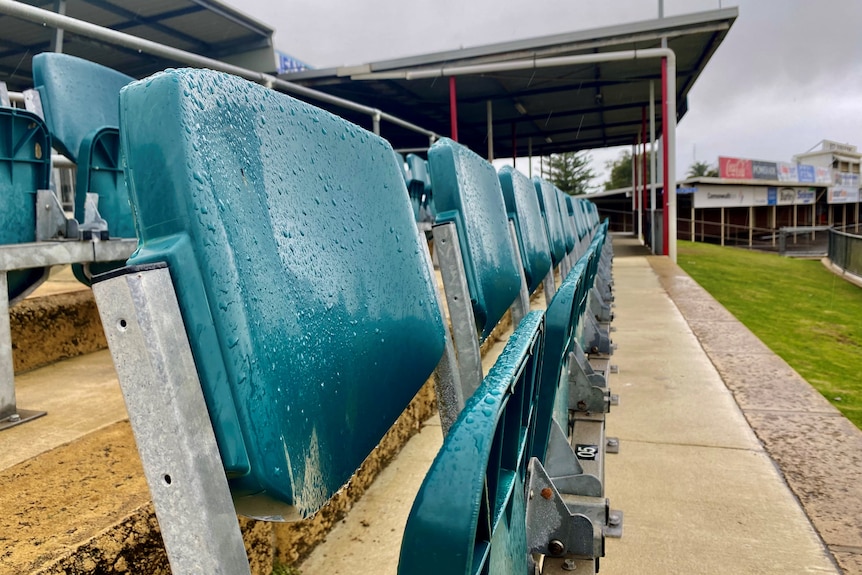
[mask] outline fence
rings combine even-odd
[[[828,256],[832,263],[841,268],[846,272],[862,277],[862,236],[850,234],[836,229],[831,229],[829,235]]]

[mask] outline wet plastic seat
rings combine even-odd
[[[167,261],[224,465],[239,512],[272,518],[313,514],[349,479],[433,371],[444,349],[444,330],[428,259],[417,233],[400,167],[388,142],[342,119],[300,101],[231,76],[207,70],[169,70],[126,87],[120,95],[122,145],[127,162],[131,197],[141,236],[130,265]]]
[[[456,227],[477,329],[482,341],[488,336],[519,294],[521,283],[520,274],[511,242],[505,205],[497,173],[491,164],[467,148],[447,138],[441,138],[431,147],[428,154],[437,211],[436,224],[453,222]]]
[[[567,194],[555,188],[557,205],[561,219],[565,244],[566,253],[568,254],[573,251],[577,242],[577,235],[574,226],[573,220],[569,216],[566,200]]]
[[[503,166],[498,173],[508,216],[514,223],[516,233],[528,288],[531,294],[538,287],[551,268],[552,265],[547,236],[534,186],[526,176],[509,166]]]
[[[119,161],[118,111],[119,91],[134,78],[93,62],[65,54],[47,52],[33,57],[34,84],[40,95],[45,121],[52,135],[55,147],[77,164],[75,204],[75,218],[83,223],[86,193],[99,194],[99,210],[101,217],[107,221],[111,238],[134,238],[136,235],[125,183]],[[76,277],[85,284],[89,284],[91,276],[121,266],[122,262],[93,263],[85,268],[79,265],[73,266]]]
[[[36,190],[49,188],[51,139],[45,123],[36,115],[20,109],[0,107],[0,197],[0,244],[13,244],[34,242],[36,235]],[[23,298],[47,278],[49,268],[34,268],[7,272],[7,294],[11,304]]]
[[[536,423],[535,405],[544,334],[542,312],[530,312],[509,339],[503,352],[450,430],[443,447],[434,460],[415,500],[405,528],[398,571],[403,575],[470,574],[520,575],[528,571],[528,548],[525,518],[526,510],[525,483]]]
[[[544,462],[550,431],[552,416],[566,430],[568,425],[568,378],[565,370],[568,354],[577,336],[578,321],[584,311],[582,305],[587,292],[584,288],[588,281],[587,275],[588,259],[584,256],[576,264],[557,290],[545,313],[546,323],[546,331],[539,391],[537,401],[537,420],[541,423],[537,427],[533,455]]]
[[[534,176],[533,182],[537,195],[541,212],[545,221],[546,229],[553,263],[556,267],[566,255],[566,241],[563,229],[563,225],[556,194],[556,188],[551,183]]]
[[[576,244],[586,235],[586,227],[579,203],[585,200],[566,195],[565,199],[567,211],[574,224]]]
[[[433,222],[435,214],[435,206],[433,201],[431,181],[428,169],[428,162],[422,158],[414,154],[408,154],[406,159],[409,176],[407,183],[415,218],[417,222]]]

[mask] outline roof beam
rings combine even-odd
[[[141,25],[146,26],[170,36],[173,36],[193,45],[197,51],[208,51],[211,46],[189,35],[168,26],[159,21],[164,17],[160,15],[145,17],[104,0],[81,0],[98,8],[126,19],[125,22],[110,27],[116,30],[122,30]]]

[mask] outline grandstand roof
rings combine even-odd
[[[533,155],[633,144],[641,128],[642,110],[649,103],[649,83],[653,80],[657,99],[661,93],[661,67],[658,59],[575,65],[457,77],[459,141],[484,156],[487,152],[487,101],[492,101],[494,150],[497,157],[511,157],[514,147],[518,156],[526,156],[530,139]],[[680,119],[687,110],[687,95],[739,15],[736,7],[634,23],[353,66],[304,71],[285,75],[281,78],[378,108],[441,134],[449,134],[449,86],[446,78],[408,79],[392,77],[401,72],[519,60],[660,47],[663,36],[677,56],[677,108]],[[427,138],[386,123],[381,132],[397,148],[428,147]],[[368,127],[369,118],[335,110],[359,124]]]
[[[65,15],[190,52],[231,63],[262,72],[272,73],[277,69],[272,40],[273,29],[216,0],[150,0],[143,2],[136,0],[65,0]],[[21,90],[32,86],[32,55],[53,49],[55,29],[0,14],[0,77],[11,90]],[[181,64],[134,50],[65,32],[63,38],[62,51],[109,67],[138,78]],[[55,11],[55,0],[25,0],[26,4]]]

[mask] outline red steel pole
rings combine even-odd
[[[667,77],[667,58],[662,58],[661,74],[662,92],[662,144],[663,188],[662,192],[663,202],[662,251],[663,255],[669,255],[669,196],[670,192],[669,187],[669,161],[668,144],[669,132],[668,101],[668,97],[676,97],[668,94]]]
[[[454,76],[449,76],[450,109],[451,140],[458,141],[457,114],[456,77]]]

